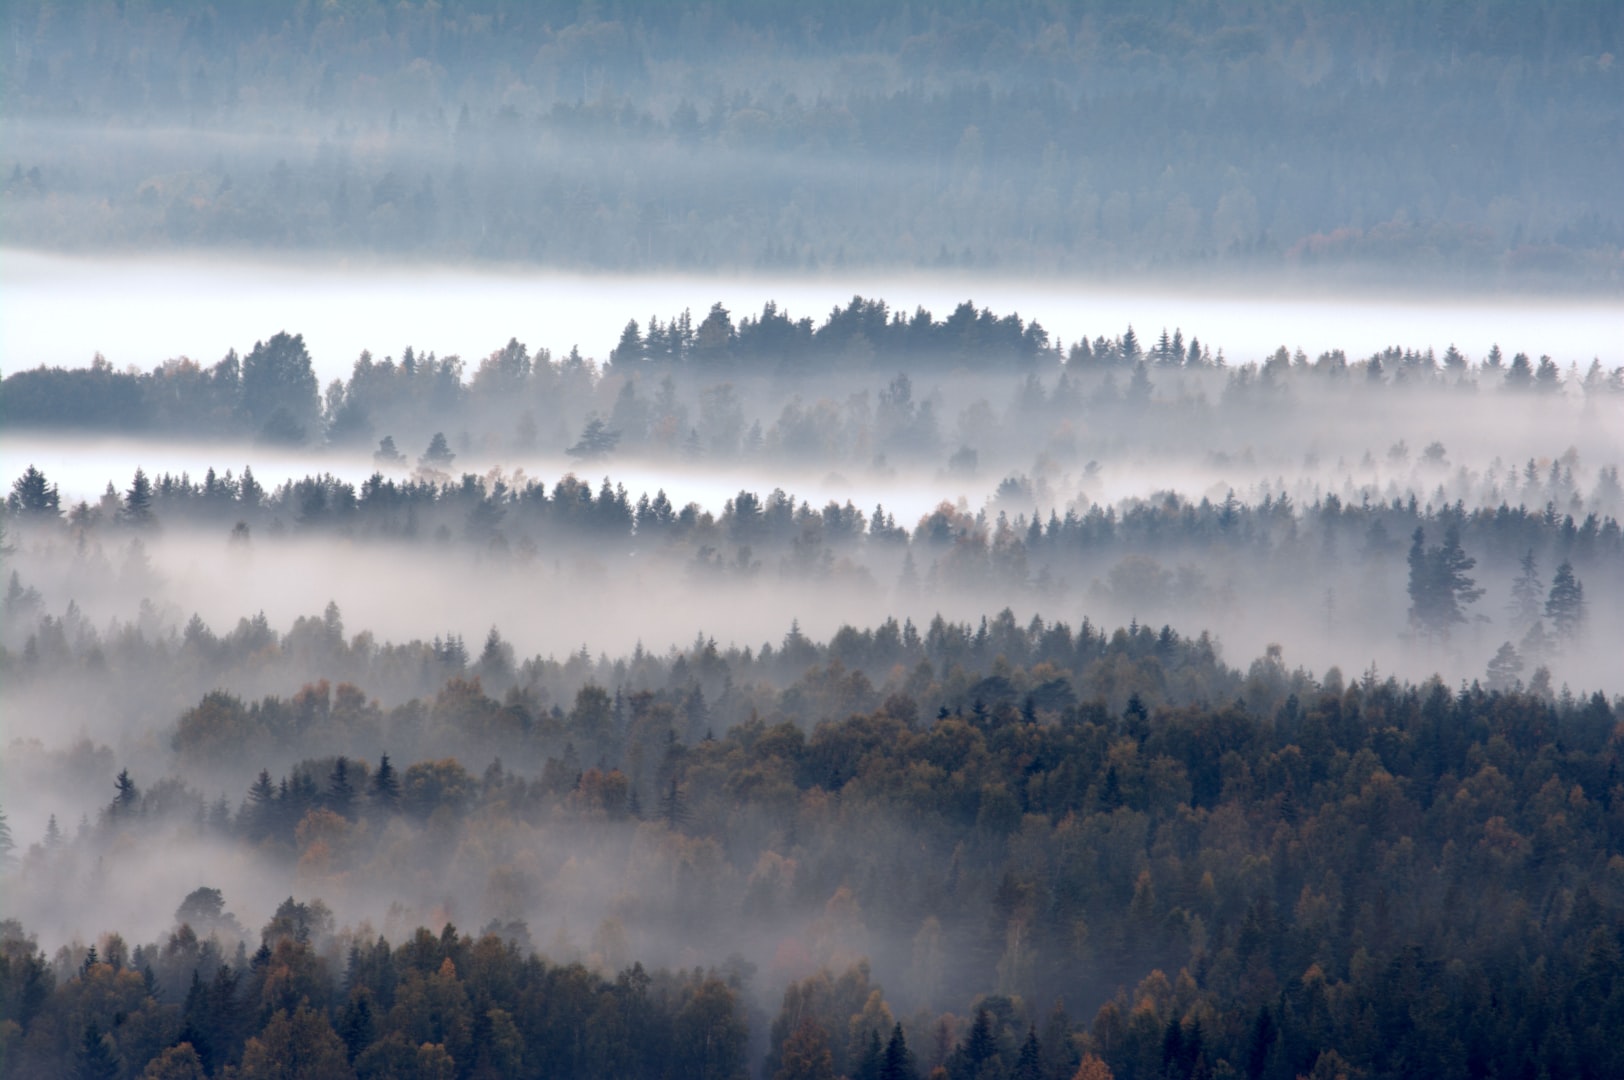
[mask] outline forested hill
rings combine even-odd
[[[1617,286],[1624,231],[1612,182],[1624,169],[1619,142],[1624,21],[1613,4],[1568,0],[1537,3],[1268,3],[1054,4],[1025,0],[916,5],[525,3],[460,0],[444,3],[54,5],[28,0],[6,5],[4,28],[16,54],[0,76],[7,137],[0,159],[0,216],[9,243],[84,251],[137,247],[363,251],[391,257],[493,260],[618,269],[932,267],[1194,275],[1327,268],[1379,280]]]
[[[845,631],[825,646],[791,634],[763,667],[704,643],[670,659],[624,658],[608,668],[619,688],[584,682],[567,708],[536,700],[540,668],[514,668],[499,644],[429,697],[387,709],[350,683],[252,703],[212,693],[178,718],[170,745],[194,769],[222,747],[253,755],[296,742],[314,756],[213,800],[180,777],[151,781],[96,754],[33,751],[43,770],[107,768],[108,802],[74,831],[54,819],[22,857],[20,907],[36,911],[146,853],[205,843],[221,867],[234,851],[297,875],[299,897],[221,894],[208,867],[174,896],[174,921],[151,940],[109,934],[44,956],[17,921],[0,924],[0,1053],[8,1076],[112,1075],[271,1077],[289,1059],[323,1062],[321,1075],[746,1076],[751,1014],[768,1075],[1046,1080],[1231,1076],[1474,1076],[1496,1063],[1551,1076],[1612,1077],[1624,1066],[1615,1032],[1624,1018],[1624,747],[1616,702],[1363,678],[1317,680],[1265,656],[1243,677],[1171,630],[995,626],[990,637],[944,626],[913,642],[894,627]],[[443,878],[486,884],[471,935],[443,921],[390,933],[341,924],[333,915],[377,887],[406,897]],[[737,955],[712,970],[646,971],[634,957],[722,932]],[[540,943],[512,912],[534,906],[546,881],[551,910],[588,902],[585,924]],[[841,659],[876,649],[919,653],[883,698]],[[750,697],[754,708],[727,732],[711,730],[702,689],[733,668],[725,693]],[[1168,704],[1107,706],[1100,678],[1179,687]],[[270,635],[255,652],[350,648],[313,619],[302,645]],[[247,932],[226,905],[268,912],[262,931]],[[192,664],[210,648],[199,638],[162,663]]]

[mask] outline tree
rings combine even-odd
[[[568,455],[587,461],[598,460],[610,454],[619,443],[620,433],[609,428],[600,418],[594,417],[587,423],[578,442],[567,450]]]
[[[56,521],[60,516],[60,497],[57,486],[48,482],[44,473],[31,464],[13,484],[11,493],[7,500],[7,507],[12,513],[34,520]]]
[[[1512,597],[1509,607],[1514,626],[1518,628],[1529,628],[1541,617],[1545,588],[1538,575],[1537,562],[1533,552],[1530,548],[1519,561],[1519,572],[1512,585]]]
[[[380,440],[378,449],[374,452],[373,457],[375,463],[380,465],[389,466],[398,465],[406,460],[404,455],[397,448],[392,436],[386,435]]]
[[[1542,393],[1552,393],[1561,389],[1561,377],[1560,370],[1550,356],[1542,355],[1534,377],[1534,387]]]
[[[670,829],[675,830],[687,822],[689,815],[686,799],[679,786],[677,778],[674,774],[670,780],[668,790],[661,796],[659,808],[660,815]]]
[[[113,1080],[121,1074],[121,1070],[115,1045],[111,1037],[104,1033],[96,1022],[92,1021],[85,1026],[75,1061],[75,1076],[80,1080]]]
[[[1515,389],[1526,389],[1532,386],[1534,377],[1534,372],[1532,364],[1526,353],[1519,352],[1514,357],[1505,377],[1505,384],[1509,387]]]
[[[373,805],[391,813],[398,804],[400,796],[400,786],[398,776],[389,759],[389,755],[386,753],[381,756],[379,766],[372,778],[370,792],[370,799]]]
[[[1571,639],[1581,627],[1585,614],[1585,606],[1582,583],[1574,575],[1570,562],[1564,560],[1557,570],[1544,609],[1545,615],[1550,619],[1558,639]]]
[[[1408,559],[1409,571],[1410,623],[1421,634],[1447,639],[1452,626],[1466,622],[1463,607],[1478,600],[1483,592],[1467,574],[1475,565],[1475,559],[1465,554],[1460,544],[1458,529],[1452,524],[1446,532],[1444,543],[1430,548],[1426,547],[1424,530],[1418,526],[1414,533]]]
[[[1121,337],[1119,349],[1122,362],[1126,365],[1135,364],[1140,359],[1142,352],[1136,333],[1130,323],[1126,331]]]
[[[641,363],[645,357],[644,343],[637,320],[633,319],[627,323],[615,348],[611,351],[609,359],[612,366],[619,370],[629,370]]]
[[[328,779],[327,804],[333,811],[347,818],[352,814],[355,795],[354,788],[349,775],[349,764],[347,758],[341,755],[336,760]]]
[[[141,1075],[141,1080],[206,1080],[206,1074],[199,1054],[190,1042],[182,1042],[167,1049],[149,1062]]]
[[[1497,651],[1493,658],[1489,661],[1486,672],[1486,681],[1489,689],[1505,692],[1514,689],[1525,665],[1521,657],[1511,642],[1506,641]]]
[[[428,468],[449,468],[456,456],[451,450],[443,433],[437,431],[432,437],[429,444],[424,453],[419,459],[419,465]]]
[[[1096,1055],[1091,1053],[1083,1055],[1076,1071],[1072,1076],[1072,1080],[1114,1080],[1114,1073],[1104,1061]]]
[[[785,1042],[780,1055],[781,1064],[772,1080],[834,1080],[833,1059],[826,1032],[822,1026],[812,1019],[805,1019]]]
[[[135,812],[139,798],[139,792],[127,769],[122,769],[115,780],[116,795],[107,810],[108,816],[116,818],[130,816]]]
[[[291,1016],[284,1010],[277,1010],[260,1035],[247,1041],[238,1075],[242,1080],[343,1080],[356,1077],[347,1059],[346,1048],[324,1014],[306,1006],[298,1006]]]
[[[894,1025],[885,1049],[884,1061],[881,1072],[881,1080],[917,1080],[917,1073],[913,1055],[908,1048],[900,1021]]]
[[[223,893],[217,888],[202,886],[190,892],[175,911],[175,923],[188,925],[201,935],[207,935],[217,930],[223,930],[233,935],[240,933],[240,928],[235,917],[225,911]]]
[[[121,519],[127,524],[138,527],[144,527],[153,524],[154,516],[151,508],[152,498],[152,485],[142,468],[138,467],[133,475],[131,487],[126,492],[120,512]]]
[[[321,407],[318,383],[302,336],[279,332],[267,341],[257,343],[241,365],[241,410],[255,433],[269,442],[303,443],[319,419]]]

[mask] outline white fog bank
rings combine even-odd
[[[816,323],[854,295],[883,299],[900,311],[923,306],[941,319],[962,301],[1039,321],[1059,340],[1118,334],[1131,323],[1145,340],[1178,326],[1237,363],[1262,358],[1282,345],[1310,354],[1341,348],[1353,359],[1393,345],[1443,351],[1452,342],[1475,361],[1497,342],[1508,353],[1549,354],[1564,367],[1598,358],[1610,368],[1624,362],[1624,308],[1615,299],[1504,296],[1468,300],[1447,295],[1325,296],[1302,291],[1264,292],[1252,286],[1205,290],[1023,279],[1005,274],[884,276],[870,273],[821,277],[739,276],[600,276],[527,270],[391,264],[344,258],[266,260],[140,256],[89,258],[0,248],[0,367],[7,373],[39,366],[86,366],[99,351],[116,367],[150,367],[180,355],[205,363],[282,330],[304,334],[321,380],[346,376],[362,349],[392,356],[407,346],[476,360],[515,336],[529,345],[605,359],[627,319],[666,318],[688,307],[699,317],[719,300],[738,318],[759,313],[766,301]]]

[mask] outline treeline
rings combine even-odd
[[[647,973],[640,965],[607,977],[575,963],[553,963],[489,931],[474,939],[446,924],[438,934],[422,928],[396,948],[381,937],[350,941],[346,957],[332,933],[331,916],[320,902],[283,902],[252,954],[219,933],[221,892],[205,887],[185,899],[168,939],[129,949],[116,933],[85,950],[75,965],[49,964],[15,921],[0,922],[0,1063],[11,1078],[138,1077],[160,1080],[225,1077],[241,1080],[430,1077],[710,1077],[729,1080],[747,1075],[745,1012],[738,999],[739,983],[713,971]]]
[[[1462,500],[1423,503],[1413,490],[1385,501],[1371,488],[1350,491],[1356,502],[1328,492],[1301,506],[1284,490],[1247,502],[1231,490],[1219,501],[1164,492],[1111,505],[1082,501],[1040,512],[1041,486],[1021,473],[1005,478],[987,505],[975,511],[944,502],[909,528],[879,505],[871,513],[830,499],[822,508],[777,488],[766,495],[743,489],[716,513],[692,501],[678,508],[662,490],[635,498],[606,476],[595,489],[571,473],[552,485],[531,478],[463,474],[460,480],[394,479],[377,472],[358,485],[326,473],[291,479],[268,491],[246,466],[241,478],[209,469],[201,481],[166,473],[154,479],[138,468],[128,488],[64,509],[58,487],[33,465],[14,481],[4,509],[10,529],[36,541],[124,541],[156,538],[163,526],[219,528],[233,543],[309,535],[448,544],[494,559],[528,561],[570,542],[589,543],[600,557],[641,553],[671,555],[695,572],[733,567],[749,578],[761,570],[760,556],[779,556],[780,576],[820,578],[866,566],[876,570],[906,561],[908,574],[948,585],[994,580],[1019,590],[1038,582],[1055,583],[1063,570],[1133,556],[1175,558],[1208,553],[1254,562],[1270,559],[1311,562],[1348,553],[1367,563],[1397,559],[1415,529],[1431,530],[1435,540],[1453,529],[1459,541],[1508,570],[1529,553],[1548,566],[1564,561],[1611,576],[1624,562],[1624,531],[1611,511],[1624,502],[1616,467],[1602,467],[1588,494],[1575,481],[1572,457],[1496,476],[1500,505],[1468,508]]]
[[[313,891],[379,887],[451,866],[505,883],[481,938],[424,930],[394,949],[366,933],[336,933],[320,901],[283,903],[250,958],[212,889],[187,897],[170,936],[133,951],[117,936],[46,959],[11,925],[0,976],[8,1075],[55,1075],[80,1060],[129,1076],[160,1055],[252,1071],[307,1040],[338,1075],[382,1076],[431,1056],[446,1075],[625,1074],[644,1052],[714,1054],[697,1075],[741,1076],[752,969],[743,956],[710,973],[646,976],[623,955],[640,933],[768,944],[768,991],[783,996],[766,1038],[766,1075],[1071,1078],[1084,1064],[1122,1077],[1478,1075],[1521,1071],[1604,1078],[1621,1068],[1615,1022],[1624,1015],[1624,792],[1619,702],[1524,693],[1290,671],[1271,653],[1242,676],[1217,664],[1206,644],[1139,627],[1101,635],[999,621],[890,696],[805,701],[815,687],[861,680],[831,658],[725,731],[695,730],[690,684],[620,694],[587,685],[553,728],[518,729],[519,744],[492,763],[485,732],[524,713],[522,693],[503,706],[460,678],[414,708],[459,731],[468,756],[398,765],[331,755],[302,762],[279,782],[263,772],[236,806],[211,806],[185,783],[191,765],[145,790],[123,771],[100,818],[29,849],[19,881],[40,883],[102,847],[213,837],[298,869]],[[525,958],[538,884],[505,860],[558,834],[592,838],[571,852],[643,899],[624,919],[607,918],[578,957]],[[1096,680],[1107,666],[1134,685],[1184,679],[1180,702],[1134,693],[1119,707]],[[900,635],[895,626],[803,646],[808,663]],[[309,746],[352,722],[317,710],[300,743]],[[203,713],[221,709],[206,699],[175,728],[182,762]],[[407,732],[387,724],[366,733],[372,745],[398,745]],[[682,660],[692,678],[706,661],[703,650]]]
[[[605,366],[573,349],[560,359],[512,339],[469,370],[461,358],[405,349],[400,358],[361,353],[348,378],[320,387],[302,336],[279,333],[208,367],[184,356],[143,371],[118,371],[98,356],[88,368],[37,368],[10,373],[0,385],[0,421],[15,429],[76,430],[349,447],[378,443],[381,464],[408,463],[398,444],[449,431],[454,438],[422,463],[447,465],[446,451],[571,452],[586,458],[654,451],[720,459],[939,460],[959,450],[1045,436],[1051,454],[1075,453],[1081,427],[1114,438],[1140,429],[1135,413],[1155,406],[1164,420],[1204,424],[1279,406],[1294,389],[1359,387],[1363,393],[1490,390],[1602,401],[1624,394],[1624,366],[1609,370],[1597,359],[1564,371],[1550,356],[1504,355],[1496,344],[1476,364],[1452,344],[1442,353],[1391,346],[1360,361],[1334,349],[1313,358],[1283,348],[1261,361],[1234,365],[1178,328],[1144,340],[1130,327],[1118,336],[1058,342],[1037,323],[963,302],[944,319],[857,296],[818,324],[768,305],[738,321],[718,302],[696,326],[690,313],[627,323]],[[976,417],[944,415],[943,384],[976,374],[1007,381],[1008,415],[1000,418],[984,397]]]
[[[115,246],[351,250],[611,268],[1019,267],[1052,271],[1356,267],[1385,282],[1400,273],[1474,282],[1584,279],[1616,286],[1621,225],[1606,177],[1618,175],[1619,21],[1591,3],[1475,4],[1420,12],[1392,3],[1332,11],[1287,0],[1241,9],[1180,2],[1147,11],[1110,4],[973,3],[942,9],[710,5],[621,5],[359,4],[341,11],[269,4],[250,15],[180,2],[92,15],[27,2],[8,7],[5,26],[19,53],[2,84],[14,135],[0,164],[6,233],[14,242],[92,250]],[[1480,164],[1466,171],[1441,146]]]
[[[1615,468],[1603,469],[1588,499],[1561,460],[1505,478],[1513,491],[1544,508],[1422,503],[1415,494],[1350,503],[1331,493],[1301,507],[1286,493],[1194,500],[1173,494],[1040,512],[1033,482],[1014,475],[976,513],[944,502],[910,527],[878,505],[871,513],[830,500],[821,508],[778,489],[764,496],[742,489],[716,513],[692,501],[679,508],[661,491],[635,498],[606,477],[596,489],[570,474],[553,484],[464,475],[459,482],[371,478],[358,486],[323,473],[265,490],[250,472],[150,478],[138,470],[129,489],[63,512],[55,486],[33,466],[14,482],[3,519],[9,534],[88,597],[104,590],[161,599],[164,581],[151,565],[148,546],[164,544],[164,528],[214,531],[217,543],[248,560],[254,547],[336,537],[423,552],[453,572],[548,574],[559,560],[588,552],[612,583],[633,567],[657,567],[675,587],[751,590],[785,584],[887,592],[907,611],[931,597],[1033,601],[1073,595],[1122,617],[1231,619],[1240,596],[1265,604],[1313,605],[1328,625],[1345,616],[1362,621],[1376,639],[1399,633],[1447,647],[1452,637],[1483,653],[1465,668],[1506,689],[1587,645],[1592,625],[1604,639],[1615,621],[1614,599],[1624,584],[1624,530],[1614,515],[1590,508],[1624,505]],[[39,593],[14,570],[2,601],[7,623],[0,663],[20,678],[46,678],[90,663],[97,672],[119,651],[117,669],[142,682],[162,655],[180,657],[198,679],[220,666],[262,663],[278,637],[264,621],[245,620],[224,636],[178,611],[167,640],[156,610],[144,608],[144,635],[115,626],[102,633],[71,604],[53,616]],[[368,641],[365,651],[319,670],[336,680],[366,680],[376,664],[413,694],[469,661],[466,648],[403,654]],[[346,643],[335,606],[290,631],[296,656]]]

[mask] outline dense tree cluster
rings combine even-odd
[[[1065,271],[1378,265],[1380,278],[1445,271],[1452,280],[1583,278],[1616,285],[1621,226],[1609,178],[1622,172],[1616,139],[1624,32],[1606,4],[1472,2],[1440,8],[1385,3],[1333,8],[1287,0],[1252,5],[964,2],[951,5],[632,4],[358,3],[335,8],[266,2],[246,11],[181,1],[81,12],[34,1],[7,5],[4,27],[17,52],[3,79],[9,130],[0,205],[12,241],[80,248],[143,246],[360,250],[612,268],[1013,266]]]
[[[1487,390],[1552,406],[1573,397],[1605,408],[1624,397],[1624,367],[1606,369],[1599,359],[1563,371],[1550,356],[1504,355],[1496,344],[1475,363],[1452,344],[1441,356],[1431,349],[1390,347],[1359,361],[1333,349],[1314,358],[1282,348],[1259,361],[1232,364],[1180,328],[1143,341],[1131,326],[1119,335],[1056,341],[1038,323],[963,302],[943,319],[922,308],[906,313],[858,295],[817,323],[767,304],[759,315],[735,319],[719,302],[696,326],[690,312],[627,324],[604,365],[574,348],[560,358],[512,339],[468,369],[462,358],[405,349],[399,358],[361,353],[346,380],[334,379],[320,392],[302,336],[279,332],[240,358],[234,350],[210,367],[181,356],[147,370],[117,371],[100,356],[87,367],[13,370],[0,385],[0,421],[13,428],[232,439],[350,449],[378,444],[377,461],[391,469],[411,463],[402,447],[425,447],[417,463],[442,470],[462,451],[492,455],[570,452],[587,459],[679,454],[689,459],[824,461],[863,465],[916,461],[973,469],[976,456],[1077,458],[1141,434],[1151,416],[1171,430],[1238,435],[1289,405],[1357,394],[1375,409],[1440,393],[1458,401]],[[1165,445],[1191,449],[1175,433]]]
[[[552,963],[491,929],[475,938],[446,925],[437,934],[421,927],[400,946],[350,933],[335,937],[331,916],[319,900],[301,904],[289,897],[261,932],[259,949],[248,952],[241,937],[197,921],[184,902],[168,939],[130,950],[116,934],[85,950],[77,963],[48,962],[14,921],[0,922],[0,989],[6,1004],[0,1026],[0,1059],[9,1077],[103,1077],[349,1080],[404,1077],[702,1077],[729,1080],[746,1075],[746,1031],[737,978],[715,971],[647,972],[639,965],[607,977],[576,963]]]
[[[48,478],[32,466],[15,481],[7,513],[14,534],[70,563],[80,590],[155,587],[142,541],[160,542],[159,528],[206,528],[241,549],[324,537],[422,545],[471,557],[470,572],[543,572],[560,553],[589,550],[599,566],[656,566],[696,587],[749,589],[777,582],[892,590],[902,603],[930,596],[1023,598],[1078,593],[1114,611],[1160,618],[1173,610],[1231,611],[1239,595],[1289,600],[1303,580],[1320,582],[1328,605],[1345,589],[1350,610],[1437,643],[1500,634],[1482,647],[1490,682],[1508,688],[1578,642],[1596,600],[1624,589],[1624,533],[1616,517],[1586,507],[1607,502],[1614,473],[1604,469],[1593,501],[1570,500],[1582,517],[1559,512],[1557,498],[1571,489],[1558,462],[1546,477],[1531,469],[1529,494],[1552,496],[1542,509],[1421,504],[1415,496],[1351,504],[1330,493],[1301,508],[1287,494],[1194,501],[1172,494],[1044,514],[1032,508],[1029,481],[1012,477],[991,505],[975,513],[944,502],[909,528],[878,505],[871,513],[832,501],[819,508],[777,489],[765,496],[743,489],[716,514],[692,502],[676,508],[663,491],[635,498],[606,477],[596,490],[570,473],[553,485],[482,478],[395,481],[377,473],[358,487],[327,474],[288,481],[267,493],[246,467],[241,478],[209,471],[203,480],[136,473],[127,491],[59,513]],[[113,633],[109,641],[72,606],[58,617],[44,611],[40,596],[14,573],[3,600],[9,623],[0,665],[19,676],[44,678],[85,666],[145,682],[152,652],[192,657],[198,679],[223,669],[258,678],[278,637],[261,616],[219,635],[194,616],[176,641]],[[281,648],[296,666],[314,652],[335,661],[319,671],[337,681],[376,681],[415,696],[470,660],[459,638],[402,651],[370,642],[349,654],[336,605],[322,617],[299,621]],[[1476,607],[1490,591],[1470,574],[1480,561],[1506,596]],[[1410,533],[1407,592],[1399,577],[1405,533]],[[1557,567],[1549,590],[1537,577],[1541,565]],[[1408,595],[1407,618],[1393,607]],[[124,546],[121,564],[107,556]]]
[[[465,869],[480,864],[494,830],[579,831],[626,882],[688,933],[779,936],[766,978],[741,959],[715,971],[648,975],[625,955],[638,915],[604,920],[586,951],[563,940],[534,957],[521,910],[495,910],[480,937],[421,928],[399,945],[335,925],[320,900],[283,902],[256,942],[246,940],[211,887],[186,896],[169,936],[132,950],[117,934],[45,958],[13,923],[0,953],[0,1032],[9,1076],[98,1067],[115,1076],[186,1065],[252,1077],[293,1053],[329,1063],[325,1075],[387,1076],[434,1058],[444,1075],[744,1075],[751,994],[773,994],[766,1075],[1069,1077],[1085,1066],[1121,1077],[1292,1076],[1357,1068],[1370,1078],[1527,1070],[1602,1078],[1621,1068],[1615,1032],[1624,1014],[1624,796],[1618,702],[1363,678],[1313,677],[1265,655],[1244,674],[1223,667],[1207,643],[1135,626],[1106,636],[1057,624],[1019,627],[1006,616],[981,627],[847,629],[821,645],[792,632],[770,656],[723,655],[703,641],[668,666],[640,656],[610,665],[619,693],[586,682],[571,709],[538,718],[517,686],[502,705],[459,676],[434,696],[386,715],[354,688],[304,688],[284,715],[305,714],[301,747],[365,732],[369,744],[411,745],[410,723],[441,724],[466,756],[373,764],[341,755],[303,761],[279,781],[262,771],[234,809],[167,779],[144,790],[122,771],[99,821],[24,855],[24,873],[49,875],[82,848],[190,832],[294,864],[315,888],[395,879],[404,850]],[[210,694],[174,730],[181,757],[224,722],[248,723],[254,710]],[[723,734],[701,688],[718,684],[752,704]],[[511,900],[525,873],[498,854],[490,876]],[[883,698],[862,672],[890,666],[902,680]],[[757,665],[777,667],[782,681],[757,681]],[[494,761],[492,730],[511,732]]]

